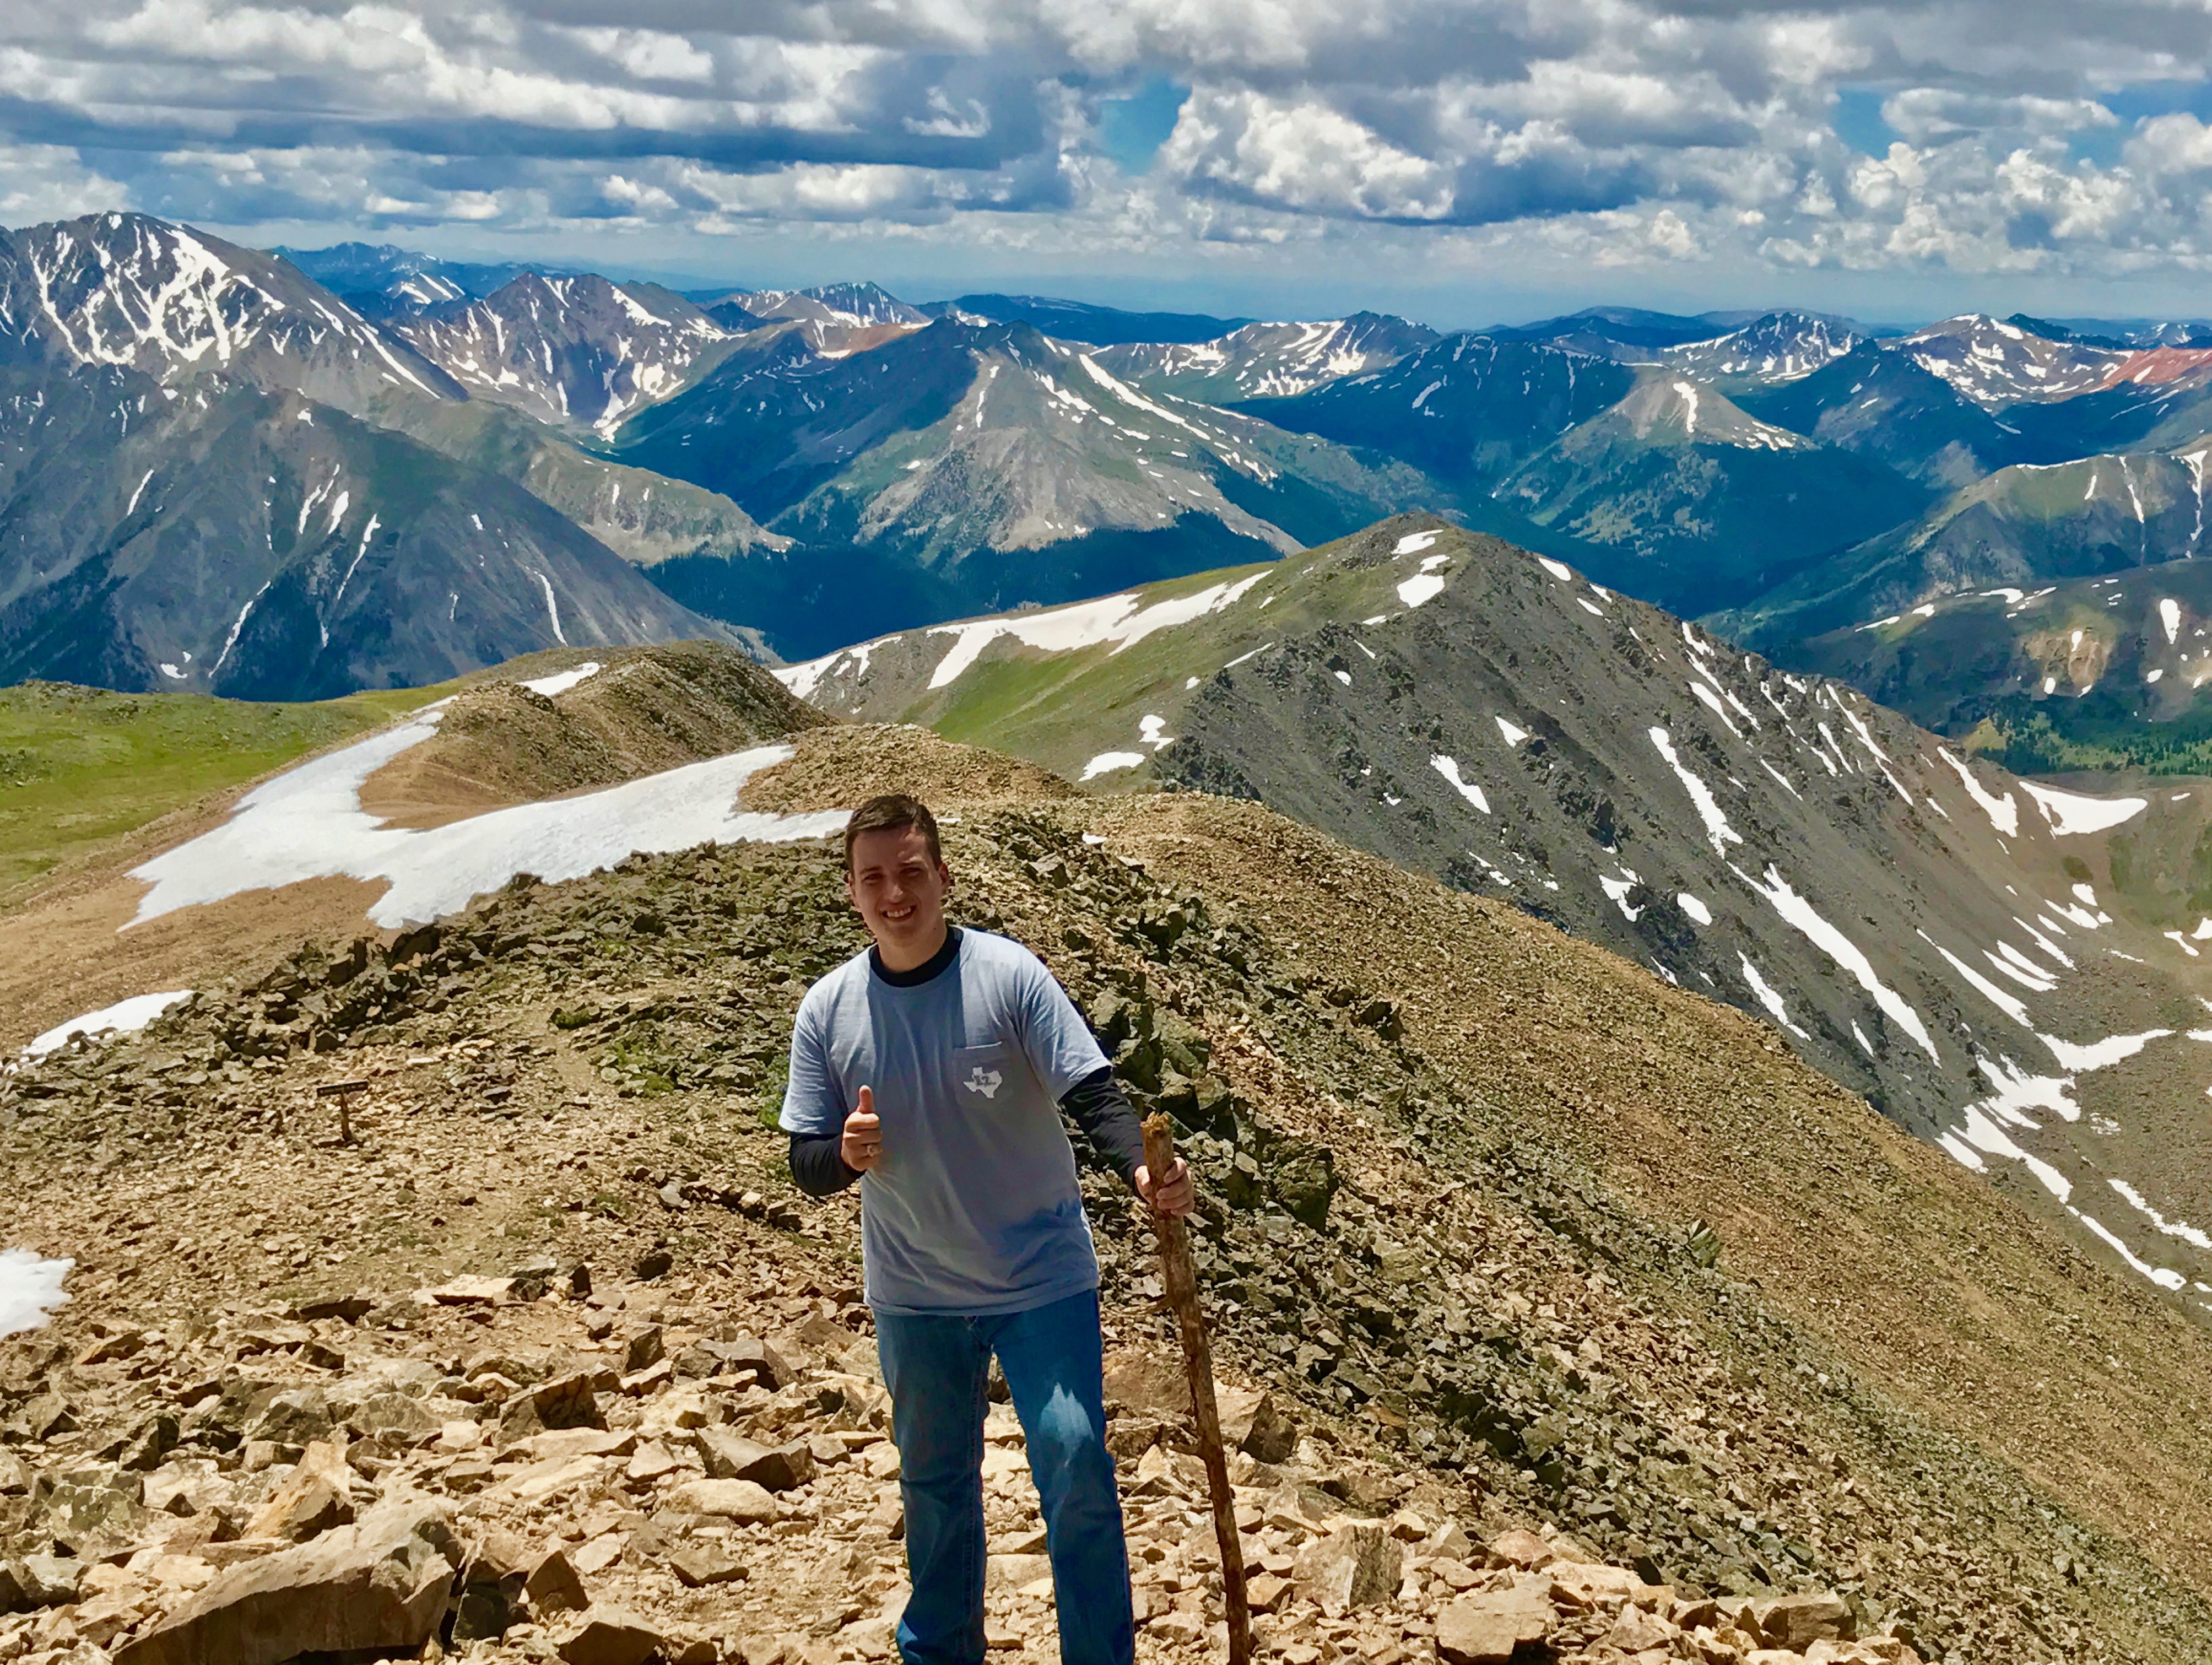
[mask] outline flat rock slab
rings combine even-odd
[[[378,1506],[353,1525],[338,1527],[303,1545],[264,1556],[224,1572],[115,1655],[117,1665],[274,1665],[303,1654],[418,1648],[430,1635],[445,1611],[458,1549],[441,1510],[425,1498],[401,1497]]]
[[[664,1637],[644,1619],[620,1607],[598,1607],[586,1613],[580,1630],[558,1648],[559,1656],[568,1665],[642,1665],[664,1651]]]
[[[748,1480],[691,1480],[676,1487],[669,1495],[663,1507],[675,1513],[722,1516],[749,1524],[775,1522],[782,1511],[773,1496],[763,1487]]]
[[[453,1306],[492,1304],[505,1300],[511,1292],[514,1281],[512,1278],[460,1276],[444,1285],[425,1291],[430,1301],[438,1304]]]
[[[1448,1604],[1437,1616],[1437,1656],[1448,1665],[1505,1665],[1521,1644],[1542,1640],[1555,1620],[1551,1604],[1533,1590],[1516,1589],[1461,1597]]]
[[[748,1480],[772,1492],[790,1490],[811,1481],[817,1469],[814,1456],[805,1442],[793,1442],[779,1448],[768,1448],[721,1427],[706,1427],[693,1431],[694,1443],[712,1478]]]

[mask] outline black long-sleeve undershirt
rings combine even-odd
[[[1115,1079],[1111,1066],[1106,1064],[1079,1081],[1060,1097],[1060,1105],[1080,1127],[1096,1151],[1133,1188],[1136,1169],[1143,1164],[1142,1133],[1136,1114]],[[789,1165],[795,1183],[810,1195],[823,1199],[846,1188],[862,1176],[841,1157],[842,1130],[819,1135],[790,1134]]]

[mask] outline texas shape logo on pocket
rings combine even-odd
[[[980,1093],[988,1099],[994,1099],[1002,1082],[1001,1073],[996,1070],[987,1070],[979,1065],[971,1069],[971,1075],[963,1085],[966,1091]]]

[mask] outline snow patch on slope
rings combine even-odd
[[[1708,786],[1682,763],[1665,728],[1652,726],[1648,732],[1650,740],[1684,786],[1699,815],[1717,852],[1724,854],[1727,843],[1742,843],[1741,836],[1734,830]]]
[[[70,1298],[62,1291],[64,1279],[76,1263],[70,1259],[46,1259],[25,1248],[11,1248],[0,1254],[0,1336],[42,1327],[52,1310]]]
[[[2023,779],[2021,787],[2035,801],[2051,826],[2054,835],[2061,836],[2096,833],[2125,823],[2148,807],[2148,799],[2138,797],[2100,799],[2049,787]]]
[[[136,1032],[171,1006],[191,997],[191,990],[177,990],[134,996],[100,1009],[65,1021],[33,1038],[23,1049],[22,1058],[36,1058],[58,1048],[76,1035],[92,1036]]]
[[[1790,1018],[1783,996],[1767,982],[1755,964],[1747,956],[1739,952],[1739,959],[1742,975],[1755,997],[1781,1026],[1802,1039],[1810,1038],[1805,1030]]]
[[[1492,812],[1487,799],[1480,785],[1462,779],[1457,760],[1447,755],[1435,754],[1430,760],[1432,768],[1443,776],[1465,799],[1486,816]]]
[[[1256,574],[1232,583],[1217,583],[1188,595],[1145,605],[1132,592],[1030,614],[932,628],[928,635],[952,637],[952,644],[934,671],[928,685],[933,690],[948,686],[973,665],[990,642],[1004,636],[1043,652],[1070,652],[1111,642],[1116,653],[1158,630],[1188,623],[1234,605],[1267,574]],[[807,671],[817,682],[827,660],[784,669],[778,673],[796,693]]]
[[[1891,1020],[1899,1024],[1939,1066],[1942,1059],[1933,1038],[1914,1008],[1879,978],[1864,951],[1798,896],[1771,864],[1759,882],[1738,872],[1737,877],[1771,902],[1785,921],[1797,929],[1860,984]]]
[[[387,890],[368,910],[372,922],[386,928],[437,918],[526,870],[550,883],[579,877],[635,853],[678,850],[711,840],[781,842],[829,835],[843,824],[839,811],[783,816],[738,810],[738,791],[752,775],[793,755],[789,746],[754,747],[559,801],[518,805],[427,830],[386,827],[361,808],[359,788],[379,767],[430,737],[444,713],[433,707],[393,728],[287,771],[246,795],[225,824],[142,864],[131,874],[150,884],[131,925],[247,891],[335,876],[387,883]]]
[[[2008,791],[2000,798],[1992,796],[1982,787],[1965,762],[1954,757],[1946,749],[1938,747],[1938,756],[1957,773],[1967,793],[1988,817],[1996,830],[2008,837],[2018,837],[2018,805]]]

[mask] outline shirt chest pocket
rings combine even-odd
[[[955,1049],[950,1059],[950,1084],[954,1101],[964,1108],[981,1111],[1003,1105],[1011,1099],[1014,1072],[1017,1066],[1011,1048],[1002,1042]]]

